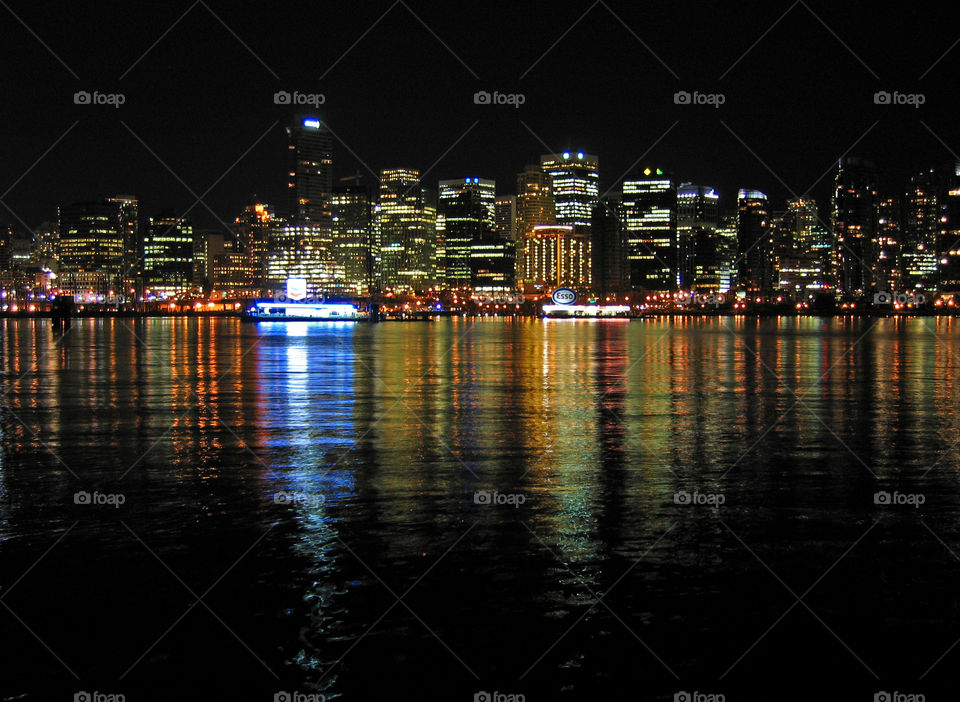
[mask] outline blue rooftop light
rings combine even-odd
[[[307,118],[303,120],[303,126],[310,128],[319,129],[321,125],[319,120]]]

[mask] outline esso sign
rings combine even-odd
[[[571,289],[565,288],[557,288],[552,294],[552,299],[555,304],[564,305],[570,305],[577,301],[577,293]]]

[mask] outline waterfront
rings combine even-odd
[[[61,337],[48,321],[1,320],[4,382],[0,422],[0,559],[5,695],[40,699],[52,689],[129,692],[128,700],[227,694],[266,700],[277,690],[321,691],[332,698],[471,699],[480,689],[525,694],[527,699],[672,699],[678,689],[728,693],[728,699],[782,699],[808,699],[831,678],[856,700],[886,688],[918,691],[948,684],[957,651],[938,661],[960,634],[956,580],[960,542],[957,441],[957,322],[951,318],[713,318],[634,320],[443,319],[428,325],[358,325],[347,323],[242,323],[237,319],[80,319]],[[920,506],[874,504],[877,491],[925,497]],[[76,504],[76,491],[123,496],[123,505]],[[723,505],[676,503],[677,492],[722,499]],[[523,503],[482,504],[492,490]]]

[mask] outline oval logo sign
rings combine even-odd
[[[552,294],[552,299],[555,304],[564,305],[570,305],[577,301],[577,293],[571,289],[565,288],[557,288]]]

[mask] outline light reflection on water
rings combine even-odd
[[[82,570],[83,548],[116,539],[116,515],[93,516],[71,504],[79,485],[125,492],[128,505],[120,516],[188,581],[210,584],[267,531],[231,577],[243,594],[221,594],[223,606],[272,669],[301,686],[360,694],[388,690],[386,678],[429,660],[443,669],[427,685],[477,691],[489,680],[509,688],[589,693],[625,669],[667,692],[676,683],[667,669],[715,680],[787,606],[775,580],[753,593],[763,567],[738,538],[801,593],[881,515],[878,539],[851,552],[843,577],[869,592],[873,580],[909,591],[923,581],[925,598],[952,613],[939,623],[947,629],[956,617],[947,586],[902,570],[883,548],[930,559],[929,573],[948,566],[941,547],[918,522],[922,517],[949,544],[957,528],[957,323],[951,319],[681,319],[652,321],[441,320],[432,324],[270,323],[243,325],[236,320],[81,320],[61,340],[45,322],[2,321],[4,400],[0,418],[0,552],[9,572],[20,573],[74,520],[81,521],[49,563]],[[842,627],[864,607],[885,604],[882,592],[864,602],[826,584],[818,607],[875,669],[902,655],[932,664],[936,651],[880,651],[873,641],[880,629],[902,625],[894,612],[872,629]],[[132,644],[111,643],[123,663],[176,619],[165,611],[147,611],[118,584],[110,603],[139,626]],[[926,511],[881,513],[871,501],[875,490],[896,488],[930,495]],[[188,640],[137,672],[189,671],[199,655]],[[109,550],[117,572],[140,569],[155,579],[159,565],[128,545]],[[725,494],[721,511],[675,505],[676,490]],[[79,667],[104,668],[65,634],[51,636]],[[521,508],[476,504],[476,490],[525,495]],[[747,657],[742,672],[787,665],[782,651]],[[254,680],[266,672],[241,650],[231,652]],[[24,670],[44,670],[57,662],[30,658]],[[177,583],[151,583],[162,600]],[[553,649],[552,644],[582,616],[584,620]],[[296,496],[278,505],[277,493]]]

